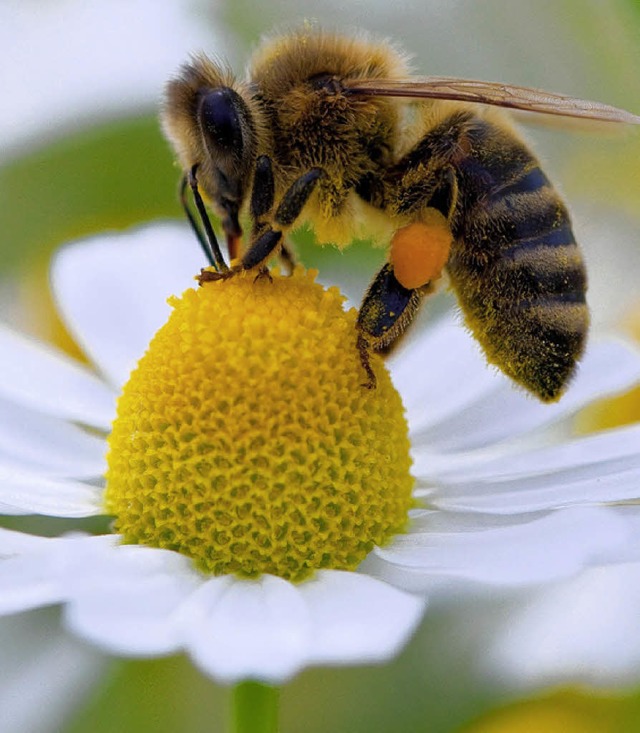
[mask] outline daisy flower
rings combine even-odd
[[[540,406],[486,366],[466,332],[449,316],[413,336],[386,366],[375,357],[376,390],[361,389],[362,369],[354,343],[354,311],[345,311],[337,288],[324,289],[300,269],[290,278],[236,278],[191,289],[199,264],[191,236],[181,227],[165,225],[67,247],[56,259],[51,280],[62,315],[92,368],[4,328],[0,332],[0,509],[3,514],[75,518],[110,516],[112,531],[41,536],[8,528],[0,529],[0,614],[8,615],[60,603],[65,628],[114,655],[146,657],[185,652],[209,676],[226,684],[252,680],[279,685],[306,666],[380,662],[391,657],[406,643],[425,611],[429,595],[483,586],[520,587],[572,577],[580,570],[626,557],[633,531],[620,504],[637,498],[640,463],[632,430],[573,439],[563,437],[566,419],[596,397],[624,390],[640,378],[640,357],[632,347],[616,341],[592,345],[570,390],[558,404]]]

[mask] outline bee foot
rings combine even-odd
[[[254,279],[254,283],[265,278],[268,278],[269,282],[273,283],[273,278],[270,273],[269,269],[266,267],[261,267],[256,275]]]
[[[201,269],[201,273],[195,277],[201,287],[206,282],[213,282],[230,279],[232,277],[243,269],[240,267],[233,267],[223,271],[214,271],[207,269]]]

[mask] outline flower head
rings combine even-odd
[[[376,545],[382,545],[405,526],[412,498],[409,445],[401,401],[378,357],[376,361],[377,389],[363,389],[364,375],[355,342],[355,311],[344,312],[339,291],[314,284],[314,274],[296,270],[291,277],[274,276],[256,281],[251,274],[220,282],[211,282],[170,301],[174,309],[167,323],[159,330],[125,386],[110,437],[105,504],[125,542],[172,549],[194,559],[198,568],[216,575],[235,573],[253,578],[265,572],[296,581],[321,568],[354,570]]]
[[[395,654],[418,624],[430,593],[489,585],[519,587],[571,576],[584,567],[628,557],[633,529],[623,502],[638,497],[637,447],[608,433],[559,442],[547,432],[594,397],[626,388],[640,377],[640,359],[633,349],[616,341],[588,353],[574,386],[559,405],[537,405],[483,365],[469,337],[448,318],[418,337],[389,362],[391,381],[381,362],[375,361],[377,390],[366,390],[353,332],[353,312],[344,312],[336,290],[325,291],[306,274],[255,282],[251,277],[208,285],[174,300],[167,324],[166,294],[185,290],[197,268],[180,228],[157,227],[68,249],[57,262],[53,282],[68,325],[102,376],[8,331],[1,331],[0,398],[5,409],[0,420],[0,505],[5,513],[76,517],[112,513],[117,534],[41,536],[0,529],[0,612],[8,614],[47,604],[62,604],[67,627],[115,654],[146,656],[186,650],[203,670],[218,679],[282,681],[306,665],[381,661]],[[116,395],[125,383],[109,443],[108,467],[104,458]],[[160,331],[134,371],[135,362],[158,327]],[[406,417],[392,383],[401,391]]]

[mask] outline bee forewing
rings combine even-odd
[[[630,124],[640,124],[640,117],[624,110],[608,105],[532,88],[502,83],[460,79],[452,77],[436,77],[431,76],[402,79],[369,79],[343,80],[343,86],[351,92],[371,96],[386,96],[451,100],[485,104],[545,114]]]

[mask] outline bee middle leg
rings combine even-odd
[[[287,275],[291,275],[295,269],[296,259],[292,251],[286,242],[282,242],[278,254],[281,265],[284,267]]]
[[[299,216],[315,188],[317,182],[324,173],[321,168],[312,168],[295,180],[287,191],[273,214],[275,190],[271,162],[268,156],[263,155],[257,159],[251,202],[251,214],[255,223],[253,242],[244,254],[241,261],[241,269],[251,269],[265,261],[278,245],[283,261],[292,270],[294,262],[291,253],[282,242],[283,230],[292,225]]]
[[[254,222],[254,240],[258,233],[266,228],[266,222],[273,209],[275,196],[275,187],[271,161],[268,156],[262,155],[257,159],[250,205],[251,216]],[[295,266],[295,259],[290,249],[285,242],[280,242],[279,257],[288,273],[292,273]]]
[[[387,262],[378,273],[366,293],[359,312],[356,325],[358,333],[357,346],[363,367],[367,376],[367,382],[362,385],[370,390],[376,386],[376,378],[370,363],[370,352],[375,351],[385,351],[396,343],[415,316],[424,296],[433,290],[430,282],[415,289],[405,288],[395,277],[392,264]]]
[[[323,172],[320,168],[312,168],[293,182],[290,188],[286,191],[271,220],[262,223],[256,218],[256,228],[259,233],[243,256],[240,267],[245,270],[254,268],[266,260],[278,246],[282,247],[283,230],[291,226],[300,215]],[[286,249],[282,259],[292,261],[290,255]]]

